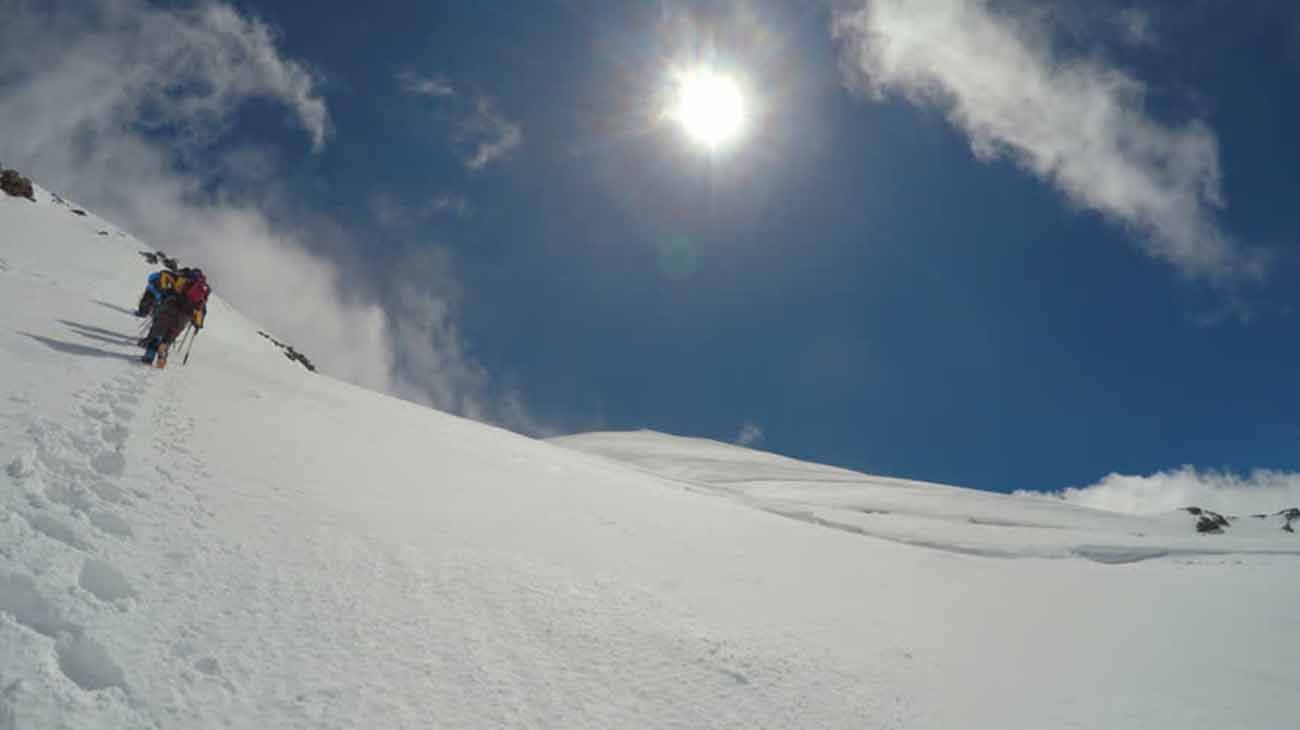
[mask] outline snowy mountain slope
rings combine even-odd
[[[786,518],[719,495],[698,470],[689,483],[432,411],[312,374],[285,358],[250,322],[217,299],[189,366],[153,371],[133,361],[136,320],[128,314],[149,269],[134,251],[149,248],[90,216],[77,216],[39,190],[37,204],[0,196],[0,728],[714,728],[1294,728],[1294,689],[1300,682],[1300,590],[1293,556],[1249,554],[1105,565],[1083,560],[992,560],[879,540]],[[777,456],[718,477],[799,479]],[[781,499],[790,482],[762,482],[746,498]],[[817,468],[821,479],[858,479],[840,470]]]
[[[626,463],[644,471],[688,483],[772,513],[852,533],[960,553],[1002,557],[1086,558],[1107,563],[1129,562],[1153,557],[1246,554],[1300,554],[1300,540],[1282,527],[1288,522],[1284,516],[1235,520],[1227,535],[1206,535],[1196,532],[1196,516],[1185,511],[1150,518],[1094,510],[1047,499],[1003,494],[870,475],[799,461],[705,439],[691,439],[645,431],[583,434],[552,439],[552,443]]]

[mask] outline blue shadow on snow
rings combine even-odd
[[[138,334],[129,334],[111,331],[94,326],[65,320],[56,320],[71,329],[77,334],[83,337],[111,344],[126,345],[134,345],[144,334],[143,332]]]
[[[17,331],[22,335],[34,340],[52,349],[63,353],[87,357],[129,360],[137,360],[138,356],[131,354],[110,351],[78,344],[57,340],[26,332]]]
[[[118,312],[124,314],[135,316],[135,311],[115,304],[96,299],[97,300],[92,300],[94,303],[104,307]]]

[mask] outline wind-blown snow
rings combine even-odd
[[[587,435],[547,444],[369,392],[304,370],[257,333],[257,326],[216,298],[189,365],[149,370],[134,360],[137,322],[129,313],[149,268],[134,252],[151,248],[38,192],[38,204],[0,196],[0,728],[602,728],[1203,728],[1293,728],[1295,687],[1300,685],[1296,539],[1272,526],[1196,536],[1185,514],[1140,519],[1060,503],[878,478],[714,443],[644,433]]]

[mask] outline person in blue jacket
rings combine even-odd
[[[148,277],[146,290],[142,295],[135,313],[136,317],[147,317],[151,315],[158,303],[160,303],[165,294],[173,289],[176,279],[176,274],[165,269],[153,273]]]

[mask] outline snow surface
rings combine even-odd
[[[135,251],[153,249],[38,190],[38,203],[0,196],[0,730],[51,728],[1295,728],[1300,684],[1300,542],[1272,525],[1243,526],[1223,535],[1195,535],[1188,515],[1138,519],[1040,500],[872,477],[710,442],[648,433],[592,434],[543,443],[310,374],[258,334],[256,326],[217,298],[189,365],[154,371],[134,361],[138,321],[129,314],[150,269]]]
[[[1125,563],[1157,557],[1264,554],[1300,555],[1300,538],[1281,529],[1288,521],[1280,514],[1235,519],[1225,535],[1207,536],[1196,533],[1196,518],[1185,509],[1158,516],[1131,515],[1087,508],[1042,495],[1010,495],[871,475],[805,462],[704,439],[691,439],[644,431],[582,434],[551,439],[552,443],[609,458],[775,514],[865,536],[960,553],[1000,557],[1085,558],[1105,563]]]

